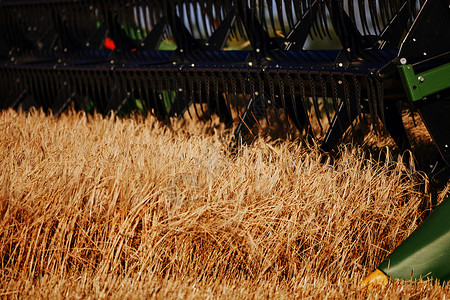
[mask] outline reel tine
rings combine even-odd
[[[1,109],[6,109],[7,107],[11,107],[14,109],[13,105],[14,101],[13,96],[18,89],[19,91],[19,86],[23,80],[12,71],[7,69],[6,68],[5,72],[0,72],[0,83],[1,87],[0,91],[3,93],[0,96]]]
[[[195,104],[195,93],[194,78],[193,80],[194,75],[190,74],[187,74],[189,89],[189,104],[193,106],[194,108],[195,113],[198,119],[200,119],[200,117],[197,110],[197,106]]]
[[[51,106],[49,102],[51,98],[49,98],[48,89],[49,88],[47,80],[43,80],[47,73],[46,70],[36,70],[36,76],[37,76],[40,88],[40,96],[42,97],[40,100],[41,103],[39,103],[41,107],[45,110],[47,110],[51,108]]]
[[[172,106],[171,116],[176,116],[174,117],[180,118],[180,113],[181,115],[183,111],[178,110],[180,106],[179,87],[178,75],[177,73],[173,73],[171,72],[169,76],[170,86],[170,90],[169,95],[171,100]]]
[[[265,86],[265,80],[257,73],[256,75],[259,92],[258,93],[261,99],[261,107],[264,113],[263,114],[268,125],[268,123],[269,123],[267,114],[267,110]],[[255,92],[255,96],[259,96],[257,95],[256,94],[256,90]]]
[[[148,12],[148,5],[143,4],[142,1],[139,1],[135,8],[138,12],[139,16],[140,24],[141,31],[143,32],[143,39],[144,40],[140,41],[142,47],[146,46],[142,44],[147,39],[149,34],[151,30],[149,16],[147,12]]]
[[[175,73],[177,74],[171,74],[171,78],[173,82],[174,94],[173,104],[174,108],[174,115],[179,119],[183,118],[183,117],[185,110],[183,106],[185,102],[185,100],[181,98],[183,97],[184,90],[182,86],[182,75],[179,71]]]
[[[98,103],[95,103],[93,99],[90,96],[88,92],[88,88],[86,85],[85,81],[87,77],[87,72],[89,71],[83,70],[78,72],[78,79],[80,94],[84,96],[83,101],[83,105],[85,108],[89,108],[89,104],[92,100],[93,104],[93,110],[98,109]],[[98,84],[104,89],[105,87],[101,84],[103,84],[103,79],[99,76],[94,76],[102,83]],[[103,112],[101,111],[97,111],[98,113],[103,114]]]
[[[31,93],[32,93],[34,83],[31,74],[31,70],[27,70],[22,76],[18,71],[14,72],[13,70],[14,77],[16,78],[16,82],[18,87],[15,92],[14,94],[14,90],[10,95],[11,99],[10,101],[11,105],[14,109],[17,109],[25,95]]]
[[[375,79],[374,78],[377,93],[378,103],[378,108],[380,112],[380,117],[383,125],[387,124],[386,123],[385,115],[384,111],[385,111],[384,99],[384,95],[383,84],[379,81]],[[387,133],[387,131],[386,126],[383,126],[383,130],[386,135]]]
[[[249,85],[249,89],[250,97],[254,97],[256,96],[255,91],[256,93],[255,85],[255,81],[253,77],[250,73],[247,73],[245,78]]]
[[[206,35],[208,40],[214,30],[215,30],[214,25],[215,22],[214,17],[213,0],[209,0],[204,3],[205,15],[205,20],[204,24],[206,32]]]
[[[63,78],[64,78],[68,81],[72,91],[74,95],[73,102],[75,109],[80,110],[86,111],[84,108],[82,101],[83,100],[81,96],[82,96],[80,92],[77,88],[77,76],[76,72],[75,75],[71,72],[65,71],[67,70],[62,70]]]
[[[65,71],[65,78],[68,78],[71,82],[71,84],[77,95],[78,95],[77,100],[75,103],[76,106],[85,111],[87,111],[84,105],[83,100],[84,100],[82,92],[80,85],[79,75],[79,71],[76,71],[72,73],[67,71]]]
[[[315,1],[314,4],[320,0],[303,0],[302,3],[305,8],[310,12],[311,23],[310,34],[312,38],[319,36],[321,39],[322,37],[322,33],[320,32],[320,28],[318,25],[318,20],[321,9],[320,8],[316,11],[320,12],[316,14],[311,13],[313,12],[313,1]]]
[[[283,36],[284,37],[288,36],[287,35],[284,22],[283,0],[275,0],[276,5],[277,9],[278,22],[281,27],[280,29]]]
[[[363,118],[364,119],[365,119],[363,114],[362,113],[362,109],[361,96],[362,98],[361,91],[361,84],[359,80],[356,75],[353,75],[352,77],[353,83],[354,93],[356,101],[356,109],[357,117],[359,120],[360,125]],[[366,131],[363,125],[359,127],[362,129],[363,135],[366,135]]]
[[[139,92],[136,91],[136,87],[134,73],[133,71],[126,71],[128,72],[123,72],[124,75],[123,75],[122,79],[124,83],[127,102],[126,103],[130,108],[131,109],[130,113],[133,112],[136,114],[138,113],[142,113],[141,109],[140,111],[140,106],[138,106],[137,101],[139,98]]]
[[[236,110],[237,114],[237,115],[241,115],[241,112],[238,104],[237,89],[236,79],[235,76],[232,75],[234,74],[228,73],[228,76],[230,80],[231,86],[231,93],[233,94],[234,102],[234,106]]]
[[[287,21],[289,27],[289,31],[294,27],[295,21],[294,23],[293,9],[293,5],[291,0],[288,0],[284,2],[285,4],[285,9]]]
[[[163,80],[161,79],[161,75],[159,71],[155,73],[156,86],[157,90],[156,89],[157,94],[157,98],[156,99],[158,104],[160,105],[161,111],[160,111],[163,118],[167,121],[167,119],[169,115],[167,109],[167,108],[164,97],[164,91]]]
[[[48,92],[49,90],[48,81],[43,79],[47,77],[46,76],[47,72],[44,70],[36,70],[35,75],[36,76],[39,88],[39,96],[41,97],[39,100],[39,106],[43,108],[45,110],[47,110],[51,108],[50,99]]]
[[[389,1],[382,1],[378,3],[380,12],[379,15],[381,20],[381,24],[383,27],[383,29],[386,25],[389,19],[390,14],[391,15],[389,11]]]
[[[128,102],[129,98],[126,93],[127,92],[125,88],[126,86],[123,84],[125,80],[123,76],[123,72],[116,72],[110,77],[112,77],[112,81],[114,86],[114,92],[112,96],[112,97],[115,101],[114,106],[110,107],[113,109],[110,109],[114,112],[114,116],[120,113],[124,105]]]
[[[216,11],[215,17],[218,23],[217,25],[221,24],[221,23],[226,17],[230,12],[232,8],[228,7],[228,4],[223,2],[224,1],[216,0],[214,4],[214,7]]]
[[[342,84],[345,104],[348,116],[349,119],[352,120],[352,114],[351,110],[352,106],[351,105],[352,97],[350,87],[348,81],[345,76],[344,74],[341,79],[342,80]],[[350,126],[351,126],[353,130],[353,122],[351,122]]]
[[[256,93],[255,85],[255,81],[253,77],[250,73],[246,73],[246,80],[249,84],[250,96],[249,101],[254,100],[254,106],[253,118],[256,124],[260,127],[260,119],[262,115],[265,115],[265,110],[263,110],[261,103],[257,100],[261,100],[261,99]]]
[[[298,116],[298,112],[296,100],[295,89],[295,85],[294,81],[290,75],[286,73],[285,78],[288,82],[290,99],[291,99],[291,106],[293,109],[293,114],[295,118],[295,123],[299,131],[303,130],[302,129],[301,126],[303,125]]]
[[[180,72],[178,72],[179,84],[181,88],[181,92],[184,106],[183,110],[186,111],[187,111],[189,117],[192,119],[192,116],[189,107],[190,106],[189,97],[190,92],[187,86],[186,81],[186,76]]]
[[[55,82],[60,85],[61,89],[63,90],[63,96],[65,97],[63,106],[60,107],[60,111],[58,113],[57,111],[57,116],[61,115],[64,111],[70,108],[71,109],[75,108],[76,103],[75,102],[77,98],[77,94],[72,83],[72,80],[66,76],[65,72],[61,70],[56,74],[55,75]],[[61,87],[62,84],[63,87]]]
[[[71,74],[71,72],[67,71],[66,74],[66,78],[70,78],[73,86],[77,95],[78,95],[76,105],[88,113],[86,104],[85,103],[86,98],[83,96],[85,96],[82,91],[82,89],[80,77],[80,71],[77,71]]]
[[[215,73],[212,73],[211,75],[212,77],[214,94],[214,98],[217,112],[219,116],[219,119],[222,120],[222,114],[225,113],[221,111],[221,108],[219,96],[219,82],[217,77]]]
[[[379,112],[378,107],[379,109],[379,102],[377,88],[375,80],[372,78],[369,79],[373,97],[373,110],[375,115],[374,118],[375,129],[378,133],[380,130],[379,118],[380,120]]]
[[[207,106],[207,118],[208,120],[212,120],[211,113],[211,108],[210,85],[210,78],[212,78],[205,73],[207,72],[203,72],[202,75],[205,87],[206,100]]]
[[[281,120],[280,115],[278,110],[277,99],[279,92],[279,90],[277,94],[275,88],[275,83],[276,75],[272,77],[273,76],[269,74],[269,84],[271,91],[271,95],[273,91],[273,98],[271,99],[270,106],[271,107],[274,109],[275,115],[279,123]],[[280,86],[278,86],[278,89],[280,89]],[[281,125],[284,127],[284,124]]]
[[[56,94],[54,93],[54,89],[52,72],[48,70],[43,70],[41,74],[42,74],[42,78],[41,80],[43,81],[44,93],[46,98],[45,99],[47,103],[47,108],[45,109],[49,112],[54,112],[55,110],[55,102]]]
[[[320,27],[318,27],[318,30],[319,36],[322,40],[324,37],[331,37],[331,35],[329,31],[327,18],[326,5],[319,0],[318,4],[319,8],[315,20],[319,23]],[[312,9],[312,8],[313,7],[309,8]]]
[[[142,47],[142,43],[144,42],[147,37],[149,32],[148,31],[147,23],[148,23],[146,18],[145,9],[143,6],[136,3],[133,8],[135,8],[133,10],[135,17],[136,22],[137,20],[137,26],[139,31],[137,33],[137,42],[136,44]]]
[[[276,30],[274,17],[273,12],[274,12],[273,5],[273,0],[266,0],[266,2],[269,14],[270,22],[274,36],[277,36],[277,34]]]
[[[392,10],[391,8],[390,1],[381,1],[379,4],[380,16],[381,24],[380,24],[383,28],[380,29],[383,30],[389,23],[392,17],[398,13],[400,11],[401,3],[399,3],[396,10]]]
[[[26,93],[29,93],[30,88],[31,84],[30,72],[28,70],[22,74],[15,70],[11,70],[5,74],[6,76],[10,75],[9,79],[10,78],[14,78],[14,88],[7,87],[9,88],[4,90],[6,91],[9,90],[7,97],[7,102],[13,109],[17,109],[17,106]],[[7,84],[7,82],[4,83]]]
[[[328,17],[329,14],[328,9],[325,3],[320,1],[319,2],[318,1],[319,9],[318,11],[322,13],[320,15],[321,22],[321,26],[323,34],[323,35],[331,38],[331,35],[329,30]]]
[[[195,72],[195,77],[197,85],[198,100],[200,104],[200,109],[202,114],[202,118],[206,117],[205,116],[205,112],[203,106],[203,98],[202,83],[202,79],[198,73],[199,72]]]
[[[148,81],[150,83],[151,95],[151,101],[153,101],[153,105],[154,113],[156,117],[161,118],[163,117],[161,108],[160,107],[157,94],[156,79],[156,71],[151,71],[153,72],[149,72]]]
[[[126,72],[118,72],[114,74],[114,86],[116,87],[116,91],[115,96],[117,98],[117,102],[114,106],[114,111],[115,115],[119,114],[125,107],[127,105],[130,98],[131,94],[130,90],[127,89],[126,81],[124,74]]]
[[[89,85],[90,81],[87,79],[91,73],[95,73],[97,71],[88,71],[85,79],[86,93],[95,103],[99,103],[95,107],[100,107],[101,113],[106,117],[110,112],[108,111],[109,107],[109,102],[111,101],[114,90],[113,89],[113,83],[110,77],[105,72],[99,71],[99,76],[102,80],[102,88],[103,86],[105,98],[97,98],[95,94],[91,91]]]
[[[332,119],[330,113],[328,105],[328,92],[326,80],[324,79],[322,74],[318,74],[321,90],[325,114],[329,125],[330,124],[332,123]]]
[[[377,10],[376,5],[376,1],[374,0],[370,0],[368,1],[370,14],[371,15],[372,25],[376,33],[377,32],[381,32],[381,30],[382,30],[378,20]]]
[[[310,87],[311,95],[312,100],[315,113],[320,129],[321,133],[323,132],[323,127],[321,121],[321,114],[318,101],[316,92],[315,81],[313,77],[311,75],[309,71],[307,75],[307,76]]]
[[[158,112],[163,119],[166,119],[167,115],[166,110],[166,108],[164,104],[162,92],[162,82],[161,77],[159,73],[159,71],[156,71],[154,75],[155,93],[156,95],[155,100],[158,106]]]
[[[85,80],[88,75],[88,70],[84,70],[77,73],[78,90],[78,94],[83,97],[81,105],[86,111],[91,108],[94,109],[98,109],[101,104],[97,103],[97,99],[106,99],[107,95],[105,92],[104,82],[102,72],[96,71],[93,72],[95,76],[93,76],[92,80],[94,85],[98,90],[98,97],[92,97],[89,93],[89,89],[86,84]],[[95,94],[95,89],[94,87],[91,94]],[[98,113],[103,114],[103,111],[100,110]],[[92,104],[91,106],[88,104]],[[89,111],[92,112],[94,111]]]
[[[155,96],[155,92],[153,88],[152,87],[153,77],[152,72],[143,72],[141,75],[141,79],[143,83],[145,92],[145,100],[147,104],[147,107],[150,113],[155,116],[158,117],[158,110],[156,105]],[[151,93],[149,92],[151,89]]]
[[[358,6],[360,19],[364,35],[370,34],[370,31],[369,26],[367,20],[365,8],[365,0],[358,0]]]
[[[57,72],[48,72],[47,78],[48,86],[49,99],[51,102],[51,109],[54,114],[58,114],[58,111],[65,105],[63,104],[57,103],[58,100],[66,101],[66,99],[61,99],[59,98],[63,97],[65,86],[67,86],[67,82],[66,81],[66,85],[62,84],[62,88],[60,83],[56,81],[56,77],[57,75],[59,79],[61,77],[59,76],[58,76]],[[59,88],[57,87],[60,86]]]
[[[268,105],[269,103],[271,107],[274,102],[275,102],[275,90],[274,83],[272,77],[269,73],[266,73],[266,78],[268,82],[269,87],[269,91],[270,99],[268,101]]]
[[[9,72],[5,72],[5,76],[11,76],[5,78],[11,78],[11,84],[14,77],[14,84],[8,87],[9,91],[6,98],[6,104],[16,110],[18,109],[18,106],[24,96],[30,88],[30,80],[29,71],[26,71],[21,74],[15,70],[10,70]],[[5,81],[5,86],[9,83]],[[3,90],[7,92],[7,89]]]
[[[269,31],[269,25],[268,27],[265,11],[265,4],[264,6],[265,1],[260,0],[256,3],[258,3],[258,14],[260,22],[262,25],[264,29],[268,34]]]
[[[279,89],[280,99],[281,97],[282,108],[284,111],[287,117],[288,117],[288,113],[286,104],[285,93],[285,87],[284,82],[281,76],[277,73],[275,76],[276,81],[277,79]]]
[[[43,91],[43,87],[41,84],[42,74],[37,74],[40,73],[39,70],[35,70],[31,73],[33,77],[33,81],[35,86],[35,90],[33,90],[33,96],[38,99],[38,105],[39,107],[43,107],[44,103],[43,104],[42,99],[44,99]]]
[[[130,115],[132,112],[136,113],[136,114],[141,112],[140,107],[138,107],[137,102],[139,98],[139,94],[136,90],[137,85],[136,84],[134,78],[134,71],[129,70],[125,70],[127,71],[121,72],[120,76],[123,86],[124,99],[123,100],[123,106],[124,106],[128,107],[127,114],[129,110]]]
[[[133,96],[136,102],[136,100],[138,100],[142,106],[142,110],[140,112],[145,116],[147,115],[148,109],[144,100],[145,98],[141,81],[139,79],[139,75],[138,77],[137,71],[136,71],[132,73],[131,86],[135,87]],[[137,106],[137,103],[134,104]],[[139,107],[137,107],[138,109],[139,111]]]
[[[116,106],[115,111],[116,114],[119,113],[128,106],[130,105],[130,100],[131,100],[133,96],[134,88],[129,84],[131,77],[126,71],[122,71],[124,72],[120,72],[116,73],[118,76],[115,81],[116,81],[116,85],[118,85],[118,89],[119,101],[118,106]]]
[[[37,97],[37,100],[39,103],[41,98],[42,100],[42,95],[40,94],[41,90],[40,91],[41,86],[39,80],[40,76],[36,76],[36,70],[31,70],[30,73],[30,77],[32,84],[30,87],[31,87],[31,92],[32,96],[36,99]],[[41,103],[38,104],[42,105]]]
[[[142,103],[146,103],[144,105],[144,112],[146,116],[150,113],[153,114],[154,112],[154,107],[152,113],[151,101],[149,92],[148,77],[146,74],[148,72],[140,72],[138,76],[138,81],[142,83],[143,89],[141,99]]]
[[[223,72],[220,72],[220,76],[223,87],[224,92],[225,96],[226,105],[230,113],[231,115],[232,113],[230,97],[230,94],[228,86],[228,81],[227,81]]]
[[[245,31],[243,24],[244,21],[243,16],[245,19],[245,14],[242,14],[242,12],[245,8],[242,5],[241,1],[235,0],[233,0],[232,3],[231,7],[234,11],[235,16],[238,16],[239,21],[237,21],[233,27],[231,32],[233,37],[238,38],[238,36],[244,37],[246,36]]]
[[[256,0],[250,0],[248,1],[250,4],[251,17],[250,24],[252,26],[254,26],[254,21],[257,20],[257,13],[256,4]],[[247,22],[249,21],[248,19]]]
[[[157,71],[155,75],[156,84],[157,88],[157,99],[156,99],[158,103],[162,109],[161,110],[163,118],[167,121],[170,111],[168,111],[168,105],[166,101],[169,97],[165,97],[165,93],[167,93],[166,87],[164,85],[164,81],[163,79],[165,75],[165,72],[161,72]],[[160,75],[163,74],[162,76]]]
[[[281,75],[277,74],[278,75],[280,95],[284,113],[286,118],[283,126],[285,130],[285,133],[289,134],[288,133],[290,126],[290,121],[294,121],[293,120],[290,115],[291,106],[289,108],[288,103],[286,99],[286,85],[287,83],[285,81],[286,77]]]
[[[162,107],[162,111],[167,122],[168,117],[170,117],[170,93],[168,93],[168,88],[166,80],[163,80],[167,77],[165,72],[157,72],[156,75],[156,80],[158,87],[158,102],[161,106]]]
[[[241,92],[243,99],[243,105],[246,106],[247,106],[247,99],[246,84],[244,76],[239,72],[238,71],[237,75],[239,83],[241,87]]]
[[[194,3],[190,5],[191,9],[191,12],[194,14],[195,18],[195,29],[198,31],[200,39],[205,40],[205,34],[204,29],[207,27],[204,27],[204,19],[200,17],[200,13],[203,17],[204,15],[200,4],[198,1],[194,1]],[[192,35],[194,31],[194,27],[191,27],[191,33]]]
[[[356,75],[353,75],[352,77],[354,89],[355,96],[357,105],[356,104],[357,112],[358,116],[360,117],[362,116],[362,112],[361,107],[362,109],[361,98],[361,84],[358,79]]]
[[[369,112],[375,128],[376,126],[378,117],[377,114],[377,108],[376,99],[374,99],[374,96],[373,85],[371,81],[371,78],[367,77],[365,77],[365,82],[368,95],[369,107]]]
[[[85,82],[87,93],[91,99],[92,98],[95,103],[99,103],[101,107],[101,111],[104,116],[106,116],[110,114],[111,107],[111,103],[113,99],[115,90],[114,79],[105,72],[101,71],[93,70],[94,71],[89,70],[87,73],[87,77],[85,80]],[[100,98],[99,95],[95,95],[93,91],[90,86],[90,80],[87,78],[94,76],[93,74],[98,72],[103,81],[101,85],[103,86],[105,98]]]
[[[161,85],[165,84],[161,88],[162,100],[164,101],[165,111],[169,117],[172,115],[173,109],[173,102],[171,90],[171,81],[167,72],[162,72],[162,76],[163,78],[161,82]]]
[[[206,0],[203,4],[202,17],[203,15],[203,24],[205,35],[205,40],[207,41],[211,35],[214,30],[214,27],[212,26],[214,22],[213,17],[212,7],[211,7],[213,0]]]
[[[46,94],[48,105],[48,109],[52,111],[56,110],[55,109],[55,105],[54,101],[56,98],[57,92],[56,94],[54,88],[55,90],[53,79],[52,72],[47,70],[44,74],[45,78],[47,78],[50,80],[42,80],[45,81],[44,87],[45,85],[46,89]]]
[[[11,99],[13,104],[13,108],[18,109],[19,109],[20,106],[26,95],[32,95],[36,92],[34,92],[34,87],[36,83],[34,82],[34,78],[32,70],[27,70],[25,74],[21,77],[20,84],[22,88],[19,88],[15,94],[14,94],[12,99]],[[16,76],[20,77],[19,72],[16,72],[19,74]]]
[[[302,3],[304,0],[300,1],[293,1],[293,10],[295,14],[295,16],[296,22],[302,19],[303,12],[302,7]]]
[[[27,85],[25,86],[27,89],[27,91],[22,95],[18,95],[24,97],[22,96],[30,95],[34,100],[38,101],[38,99],[36,99],[37,95],[37,91],[38,87],[37,86],[38,84],[34,75],[34,70],[29,70],[27,76]],[[26,100],[22,98],[20,101],[24,100]]]
[[[0,72],[0,109],[4,109],[7,107],[6,102],[7,98],[5,94],[6,88],[7,77],[5,75],[6,72]],[[12,84],[11,85],[12,87]]]
[[[311,130],[310,130],[312,133],[312,128],[311,121],[309,117],[309,102],[306,95],[306,90],[304,82],[304,80],[300,74],[297,74],[295,78],[299,85],[300,91],[300,96],[301,102],[303,106],[303,111],[305,112],[305,116],[307,124]]]
[[[245,77],[240,73],[242,72],[238,72],[237,75],[241,88],[241,92],[243,100],[243,105],[244,109],[248,106],[248,102],[255,96],[251,94],[249,99],[247,92],[247,77]]]
[[[349,0],[347,1],[348,7],[348,14],[350,18],[351,21],[355,24],[356,24],[355,11],[354,4],[354,0]]]

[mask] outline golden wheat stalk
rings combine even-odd
[[[225,136],[218,133],[212,135],[202,125],[190,126],[189,131],[173,130],[161,125],[153,118],[108,119],[71,112],[56,119],[39,112],[24,114],[8,111],[0,113],[0,297],[113,297],[204,298],[287,298],[292,296],[318,298],[367,297],[358,285],[362,278],[415,229],[429,207],[427,191],[423,189],[425,178],[411,166],[406,167],[400,158],[387,153],[383,161],[369,159],[359,147],[343,146],[334,163],[323,163],[324,159],[316,147],[292,142],[266,142],[260,139],[234,156],[227,153]],[[396,282],[384,288],[375,288],[370,293],[374,298],[386,292],[393,297],[442,297],[449,294],[450,287],[426,282],[416,284]]]

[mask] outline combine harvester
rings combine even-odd
[[[450,31],[445,25],[450,19],[450,0],[146,0],[0,0],[0,108],[28,109],[36,106],[57,115],[71,107],[89,112],[124,114],[133,111],[154,115],[163,120],[194,115],[207,120],[214,113],[228,126],[237,121],[235,135],[237,139],[268,123],[270,111],[284,112],[284,118],[304,135],[317,135],[323,151],[330,151],[339,143],[343,135],[361,119],[370,120],[374,128],[389,133],[401,150],[411,147],[402,120],[402,108],[406,105],[419,112],[439,152],[430,177],[433,182],[448,182],[450,171]],[[378,276],[405,279],[432,278],[446,281],[450,279],[450,204],[448,199],[439,206],[424,224],[379,266]]]

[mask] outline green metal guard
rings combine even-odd
[[[450,63],[437,67],[419,74],[415,74],[412,65],[408,64],[398,66],[400,74],[407,96],[410,101],[417,101],[422,99],[428,96],[439,92],[446,89],[450,88]]]
[[[396,249],[377,268],[393,279],[414,280],[431,278],[440,280],[445,282],[450,280],[450,271],[449,267],[450,259],[450,199],[447,199],[439,205],[427,219]]]

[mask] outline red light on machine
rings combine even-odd
[[[111,50],[115,50],[116,46],[114,42],[111,38],[107,37],[104,42],[104,46],[108,49]]]

